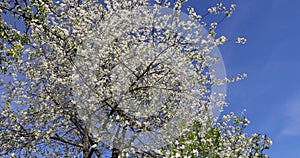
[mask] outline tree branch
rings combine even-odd
[[[83,145],[82,144],[78,144],[68,140],[66,140],[61,137],[60,138],[58,134],[55,134],[55,136],[49,138],[51,139],[59,141],[65,143],[78,147],[83,148]]]

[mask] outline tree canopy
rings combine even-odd
[[[214,111],[221,111],[227,104],[224,99],[225,94],[214,90],[214,87],[221,87],[231,82],[243,79],[245,74],[230,79],[216,75],[215,65],[221,60],[215,52],[217,47],[227,42],[227,38],[216,33],[217,25],[233,14],[236,5],[218,3],[214,6],[209,7],[206,14],[198,15],[192,6],[187,7],[187,16],[182,11],[187,0],[180,0],[173,2],[164,1],[130,0],[79,1],[23,0],[7,0],[0,3],[1,71],[1,85],[0,155],[6,157],[146,157],[265,157],[264,151],[270,147],[273,142],[265,135],[258,134],[248,135],[243,132],[249,122],[246,117],[222,114],[220,118],[214,115]],[[217,22],[205,23],[205,18],[214,15],[222,16]],[[247,39],[238,37],[236,43],[245,43]]]

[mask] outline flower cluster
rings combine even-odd
[[[243,37],[239,37],[236,39],[236,43],[241,44],[246,44],[247,40],[247,39]]]
[[[236,4],[231,4],[229,10],[225,7],[227,6],[224,6],[222,2],[220,2],[216,4],[217,5],[209,8],[208,7],[208,12],[211,14],[218,14],[222,13],[226,15],[228,17],[230,17],[232,15],[236,8]]]

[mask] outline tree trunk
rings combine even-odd
[[[120,151],[118,149],[114,148],[112,150],[112,158],[118,158],[118,157],[120,153]]]
[[[83,150],[84,158],[89,158],[90,153],[89,146],[90,148],[89,135],[89,125],[90,127],[89,121],[86,125],[84,132],[83,143]]]

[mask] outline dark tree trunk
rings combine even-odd
[[[90,153],[89,146],[90,148],[89,135],[89,128],[90,126],[89,121],[86,125],[84,132],[83,143],[83,150],[84,158],[89,158]]]
[[[114,148],[112,150],[112,158],[118,158],[118,157],[120,153],[120,151],[118,149]]]

